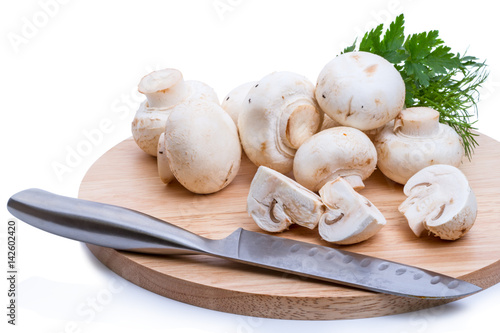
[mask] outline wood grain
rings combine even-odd
[[[272,318],[314,320],[362,318],[401,313],[438,305],[446,301],[414,299],[370,292],[244,265],[202,255],[155,256],[122,252],[107,248],[88,245],[93,254],[109,268],[126,279],[152,292],[183,302],[210,309],[239,314]],[[340,247],[346,250],[375,256],[435,271],[472,282],[484,288],[494,285],[500,281],[500,156],[500,143],[484,135],[477,137],[479,144],[472,161],[465,161],[461,168],[468,178],[477,197],[479,210],[475,225],[468,234],[458,241],[443,241],[434,237],[415,238],[397,207],[405,198],[401,186],[389,180],[377,170],[365,183],[367,187],[360,192],[376,205],[387,219],[387,225],[376,235],[363,243]],[[220,192],[209,195],[192,194],[175,181],[167,186],[159,180],[156,167],[156,159],[145,154],[137,147],[132,139],[127,139],[103,155],[89,170],[82,182],[79,193],[80,198],[128,207],[168,221],[205,237],[216,239],[225,237],[239,227],[254,231],[261,231],[246,213],[246,196],[256,168],[245,156],[238,175],[230,185]],[[334,247],[320,239],[317,231],[299,227],[293,227],[278,236]]]

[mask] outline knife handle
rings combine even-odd
[[[14,216],[31,225],[51,233],[78,241],[116,249],[138,252],[162,254],[206,253],[210,251],[210,240],[202,237],[169,223],[137,211],[121,207],[58,195],[38,189],[27,189],[13,195],[8,201],[7,208]]]

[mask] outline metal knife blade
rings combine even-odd
[[[164,221],[142,213],[121,207],[62,196],[37,189],[28,189],[15,194],[9,199],[7,207],[14,216],[25,222],[43,230],[68,238],[114,249],[157,254],[202,253],[257,266],[378,292],[411,297],[441,299],[462,297],[480,291],[478,286],[449,276],[407,265],[351,252],[240,229],[225,238],[218,240],[207,239]]]

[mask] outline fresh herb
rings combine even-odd
[[[452,53],[450,48],[440,39],[437,30],[412,34],[406,37],[404,33],[404,15],[400,14],[390,25],[383,35],[383,23],[366,33],[359,44],[358,50],[374,53],[383,57],[394,65],[401,75],[406,85],[406,107],[424,106],[432,108],[440,112],[440,121],[452,127],[461,136],[466,156],[470,159],[474,149],[477,145],[475,129],[474,125],[476,121],[472,121],[472,117],[478,114],[477,105],[479,98],[479,89],[488,76],[485,62],[480,62],[476,57]],[[352,45],[344,49],[343,53],[352,52],[356,50],[357,39]],[[469,113],[472,108],[473,113]]]

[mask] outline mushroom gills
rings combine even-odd
[[[399,211],[405,216],[413,232],[419,237],[424,235],[426,231],[442,239],[449,240],[454,240],[458,239],[468,232],[473,225],[477,214],[477,200],[465,176],[458,168],[448,165],[434,165],[422,169],[409,179],[404,188],[404,193],[409,197],[399,205]]]
[[[365,240],[376,234],[386,223],[386,219],[376,206],[365,197],[355,191],[347,181],[341,177],[338,178],[325,184],[320,190],[320,196],[327,209],[321,218],[318,226],[321,237],[326,241],[341,245],[345,245],[357,243]]]
[[[270,232],[280,232],[288,229],[291,224],[297,224],[313,230],[316,227],[325,208],[319,196],[305,188],[291,179],[274,170],[264,166],[260,166],[257,171],[252,181],[247,200],[247,210],[249,214],[261,229]]]

